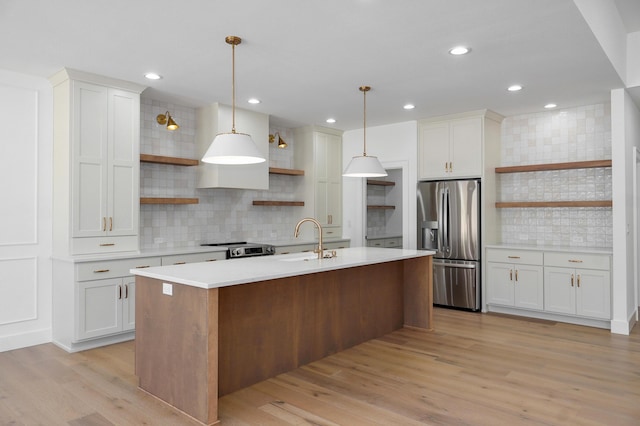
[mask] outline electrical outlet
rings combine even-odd
[[[169,283],[163,283],[163,290],[162,288],[163,294],[171,296],[173,295],[173,285]]]

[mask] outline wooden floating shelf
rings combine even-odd
[[[163,164],[183,166],[195,166],[199,164],[199,160],[193,159],[164,156],[145,154],[140,154],[140,161],[143,162],[150,163]]]
[[[368,179],[367,182],[368,185],[390,186],[395,186],[395,182],[391,181],[378,180]]]
[[[535,208],[548,207],[612,207],[612,200],[604,200],[602,201],[561,201],[549,202],[545,201],[539,202],[495,202],[495,208],[522,208],[531,207]]]
[[[367,208],[371,210],[394,210],[396,207],[392,205],[368,205]]]
[[[566,162],[564,163],[553,163],[530,165],[499,167],[495,168],[495,173],[507,173],[530,172],[542,171],[559,170],[579,169],[588,168],[593,168],[612,167],[612,160],[594,160],[592,161]]]
[[[305,175],[304,170],[294,169],[290,169],[280,168],[270,167],[269,169],[269,173],[271,174],[288,175],[296,176],[300,176]]]
[[[178,205],[195,204],[199,204],[199,198],[165,198],[145,197],[141,197],[140,200],[140,204],[173,204]]]
[[[304,202],[302,201],[280,201],[258,200],[254,200],[253,203],[254,206],[295,206],[297,207],[304,206]]]

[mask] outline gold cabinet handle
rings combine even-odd
[[[113,229],[113,219],[111,216],[109,219],[109,231],[112,231]]]
[[[515,270],[515,280],[517,283],[518,279],[518,270]]]
[[[453,171],[452,162],[449,162],[449,172],[452,172]]]
[[[140,266],[135,266],[135,269],[141,269],[148,268],[151,266],[149,265],[142,265]]]
[[[571,277],[571,286],[574,287],[574,274],[572,274]]]
[[[580,275],[577,275],[577,287],[580,287]]]
[[[209,259],[205,260],[207,262],[211,262],[219,260],[217,259]]]
[[[445,172],[448,172],[448,162],[445,162]]]
[[[122,299],[122,287],[120,284],[118,287],[119,295],[119,297],[117,298]]]
[[[181,262],[175,262],[174,265],[180,265],[185,264],[187,263],[183,261]]]
[[[125,298],[127,299],[129,296],[128,285],[123,286],[125,287]]]
[[[571,259],[569,260],[568,261],[568,262],[573,263],[583,263],[583,261],[578,259]]]
[[[101,218],[103,219],[103,226],[102,228],[103,232],[106,231],[106,217]]]
[[[115,243],[102,243],[98,246],[102,247],[111,246],[115,246]]]
[[[95,270],[92,272],[97,273],[103,273],[111,271],[108,269],[98,269],[100,270]]]
[[[509,255],[508,258],[511,259],[520,259],[520,256],[515,256]]]
[[[513,271],[514,270],[510,269],[510,281],[513,281]]]

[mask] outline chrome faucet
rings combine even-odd
[[[323,259],[324,255],[323,250],[323,243],[322,228],[320,223],[316,219],[312,218],[304,218],[299,221],[296,225],[294,233],[294,237],[297,238],[299,233],[299,229],[302,223],[307,222],[307,221],[312,222],[317,226],[318,230],[319,238],[319,242],[318,249],[315,251],[318,255],[318,259]]]

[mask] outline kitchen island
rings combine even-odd
[[[136,276],[136,374],[142,389],[207,425],[218,423],[218,397],[227,394],[403,327],[429,331],[432,326],[432,252],[409,250],[356,247],[337,250],[337,257],[320,259],[311,252],[131,270]]]

